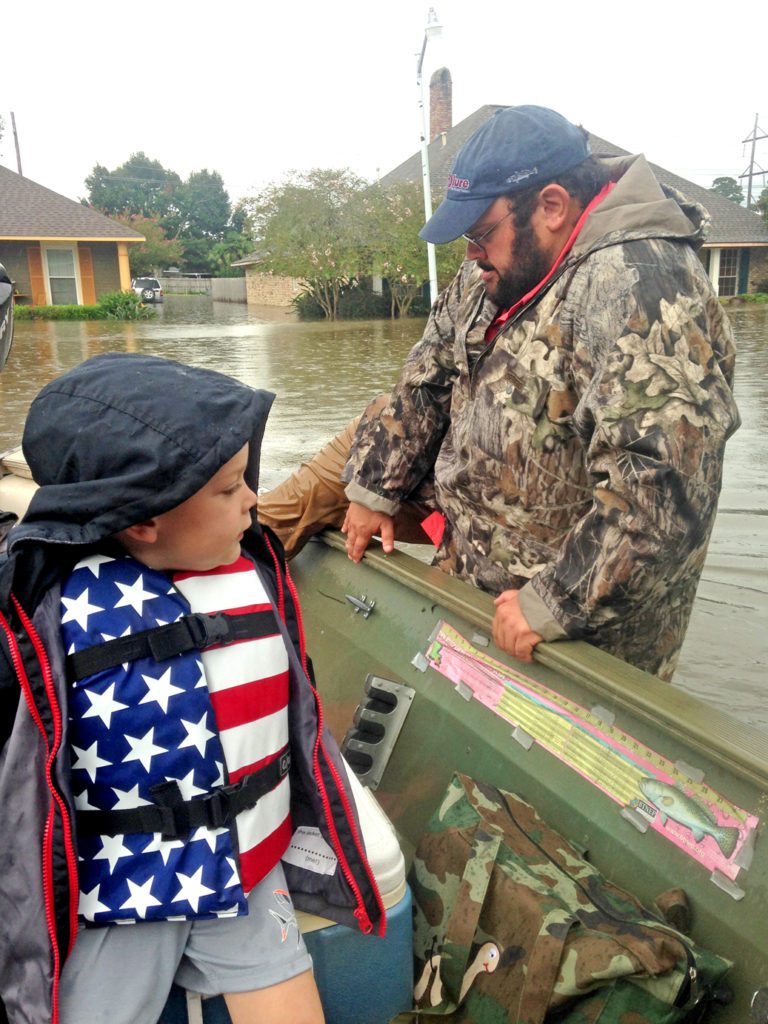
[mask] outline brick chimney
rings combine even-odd
[[[430,78],[430,130],[429,143],[435,139],[444,132],[448,131],[452,126],[452,82],[450,71],[444,67],[435,71]]]

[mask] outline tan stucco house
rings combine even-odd
[[[131,280],[128,258],[128,246],[144,242],[143,236],[87,206],[69,199],[7,168],[0,166],[0,259],[16,286],[17,302],[36,305],[92,304],[105,292],[129,289]]]

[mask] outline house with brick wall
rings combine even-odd
[[[130,289],[131,278],[128,257],[128,247],[145,241],[141,234],[120,224],[89,207],[69,199],[7,168],[0,166],[0,260],[15,283],[17,302],[36,305],[93,304],[106,292]]]
[[[246,300],[249,305],[258,305],[284,307],[291,307],[293,300],[303,291],[303,283],[301,279],[268,273],[263,270],[264,257],[263,253],[255,252],[231,264],[232,267],[245,268]]]
[[[768,226],[761,216],[713,192],[653,163],[649,160],[650,166],[660,183],[673,187],[691,200],[698,202],[708,210],[711,218],[710,232],[700,254],[715,288],[721,297],[766,290],[768,279]],[[502,107],[495,105],[485,105],[454,126],[452,122],[452,84],[449,69],[441,68],[433,73],[430,82],[430,141],[428,147],[429,169],[433,195],[442,196],[452,165],[459,150],[474,132]],[[381,185],[385,187],[407,181],[420,182],[422,178],[421,151],[417,152],[381,178]],[[628,156],[630,152],[590,133],[589,138],[592,151],[596,156]]]

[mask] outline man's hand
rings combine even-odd
[[[496,612],[494,617],[492,630],[494,643],[502,650],[525,662],[531,662],[533,649],[544,637],[531,629],[519,605],[519,590],[511,589],[503,592],[495,599]]]
[[[391,553],[394,549],[394,519],[386,514],[372,511],[359,503],[351,502],[341,529],[347,535],[346,548],[349,557],[354,563],[359,563],[372,537],[376,534],[380,534],[384,553]]]

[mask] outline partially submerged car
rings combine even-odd
[[[148,303],[159,303],[163,302],[163,291],[157,278],[151,277],[139,277],[132,280],[131,285],[133,291],[140,295],[143,302]]]

